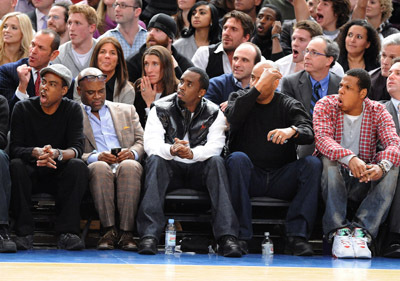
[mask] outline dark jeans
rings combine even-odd
[[[247,240],[251,239],[253,234],[252,225],[252,210],[250,198],[254,196],[264,196],[291,201],[286,218],[286,236],[299,236],[308,239],[312,231],[317,211],[322,165],[319,159],[310,155],[288,164],[279,169],[268,172],[254,166],[249,157],[244,152],[234,152],[227,157],[226,162],[227,171],[231,189],[232,203],[238,217],[240,226],[239,233],[239,239]]]
[[[346,227],[352,228],[359,227],[367,231],[374,239],[377,235],[381,224],[385,219],[388,213],[395,192],[399,171],[398,167],[394,167],[383,177],[380,180],[366,183],[360,183],[358,179],[349,175],[349,171],[343,167],[336,161],[330,161],[327,157],[322,157],[323,166],[322,183],[321,181],[322,191],[322,195],[326,205],[325,213],[323,219],[323,227],[325,235],[330,239],[333,233],[338,229]],[[358,204],[359,206],[353,219],[347,220],[347,208],[348,200]]]
[[[11,182],[9,170],[9,159],[7,154],[2,150],[0,150],[0,226],[1,224],[6,225],[8,225],[8,219],[9,221],[8,213],[10,201],[11,189]]]
[[[158,240],[162,233],[165,225],[164,206],[165,193],[173,188],[192,188],[203,189],[205,185],[211,198],[212,224],[213,232],[216,240],[225,235],[232,235],[237,237],[238,223],[230,199],[228,181],[224,161],[220,156],[214,156],[203,162],[199,162],[188,164],[172,160],[167,160],[155,155],[153,155],[147,158],[145,168],[145,182],[143,190],[143,198],[138,210],[137,223],[138,232],[140,237],[149,236],[156,238]]]
[[[389,230],[390,232],[400,234],[400,178],[398,178],[397,181],[396,191],[392,202],[390,212],[388,217],[389,225]]]
[[[12,182],[12,188],[11,207],[16,220],[15,227],[16,235],[21,236],[32,235],[34,231],[34,223],[31,211],[31,196],[33,193],[44,192],[55,195],[56,213],[55,230],[58,234],[65,233],[70,233],[79,234],[80,230],[80,204],[83,196],[88,185],[88,169],[85,163],[80,159],[71,159],[65,162],[57,164],[57,169],[53,169],[45,167],[37,167],[35,163],[27,163],[22,160],[17,158],[12,160],[10,166],[10,171]]]

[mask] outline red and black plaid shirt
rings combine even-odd
[[[358,157],[367,163],[377,163],[384,159],[392,162],[394,166],[400,166],[400,139],[396,132],[395,125],[390,114],[382,104],[365,98],[365,105],[363,113],[360,135],[359,149],[359,153]],[[345,148],[340,145],[343,133],[343,118],[344,114],[338,106],[338,95],[329,95],[318,101],[314,108],[313,121],[316,148],[314,155],[322,154],[332,161],[336,161],[348,155],[355,154],[350,150]],[[378,141],[382,144],[383,150],[377,153],[377,145]]]

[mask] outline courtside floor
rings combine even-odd
[[[98,281],[107,280],[139,280],[143,281],[156,280],[283,280],[393,280],[400,280],[400,259],[374,258],[370,260],[362,260],[358,259],[346,260],[334,259],[328,256],[298,257],[283,255],[274,255],[272,259],[264,260],[260,254],[250,254],[238,259],[234,258],[226,258],[213,254],[206,255],[185,253],[172,256],[166,256],[161,252],[155,256],[146,256],[140,255],[135,252],[126,252],[119,250],[108,251],[86,250],[78,252],[50,249],[52,250],[39,250],[21,251],[15,254],[0,254],[0,280],[94,280]]]

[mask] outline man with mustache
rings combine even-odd
[[[138,23],[142,10],[142,0],[127,0],[121,1],[121,0],[114,3],[115,9],[115,21],[119,24],[116,28],[108,31],[103,34],[99,39],[106,37],[111,36],[115,37],[120,43],[124,53],[124,57],[127,58],[131,55],[136,53],[139,49],[146,41],[147,30],[141,27]]]
[[[66,65],[75,78],[81,71],[89,66],[91,56],[97,41],[93,37],[97,24],[97,15],[95,9],[85,4],[77,4],[70,6],[68,14],[69,14],[68,23],[68,30],[70,41],[60,46],[59,50],[60,52],[59,56],[52,63]]]
[[[142,56],[146,49],[155,45],[160,45],[168,49],[171,53],[175,68],[175,74],[178,79],[180,78],[183,72],[193,65],[189,59],[181,55],[172,44],[172,42],[176,35],[177,29],[175,21],[169,16],[160,12],[152,17],[147,27],[147,36],[146,43],[140,47],[139,51],[126,59],[130,82],[134,82],[142,76]]]
[[[153,255],[157,253],[157,245],[165,225],[165,218],[163,209],[165,194],[169,188],[175,188],[184,184],[186,188],[198,189],[208,191],[211,201],[212,224],[214,236],[218,242],[220,254],[227,257],[241,257],[242,253],[236,239],[238,232],[238,223],[230,199],[228,181],[223,159],[220,155],[225,143],[225,133],[226,123],[223,114],[215,104],[203,98],[208,87],[209,82],[207,74],[201,69],[192,67],[183,73],[179,83],[177,93],[170,95],[156,101],[148,116],[144,138],[144,149],[148,156],[145,166],[145,180],[142,192],[143,198],[138,212],[137,221],[138,232],[141,238],[138,250],[139,254]]]
[[[371,258],[371,252],[368,247],[377,236],[381,224],[387,216],[396,188],[399,171],[400,159],[400,139],[396,133],[395,124],[391,115],[382,104],[367,98],[371,83],[370,77],[364,69],[352,69],[347,71],[340,83],[338,95],[329,95],[317,102],[314,110],[313,121],[316,148],[315,155],[320,156],[323,164],[323,170],[321,183],[322,195],[326,205],[323,220],[323,229],[325,237],[329,240],[333,239],[332,256],[339,258]],[[349,219],[347,212],[348,206],[356,211]]]
[[[84,244],[79,237],[80,227],[80,204],[88,183],[88,169],[86,165],[80,158],[82,154],[84,142],[82,112],[79,104],[64,98],[72,81],[72,74],[64,65],[55,64],[44,68],[40,72],[41,78],[40,95],[17,103],[11,117],[10,144],[10,171],[12,186],[11,207],[15,221],[16,240],[17,248],[21,250],[31,249],[33,245],[34,223],[31,211],[31,194],[42,192],[50,193],[55,196],[56,210],[55,230],[58,236],[58,248],[72,250],[80,250],[84,248]]]
[[[192,58],[193,65],[206,71],[209,77],[212,78],[224,74],[228,74],[232,73],[232,60],[235,49],[242,43],[249,41],[254,31],[254,24],[250,16],[240,11],[232,10],[234,11],[229,12],[223,17],[222,24],[223,26],[221,43],[208,46],[200,46]]]

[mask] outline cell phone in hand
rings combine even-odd
[[[117,148],[112,148],[111,150],[111,154],[112,154],[117,157],[118,157],[118,153],[121,152],[121,148],[119,147]]]

